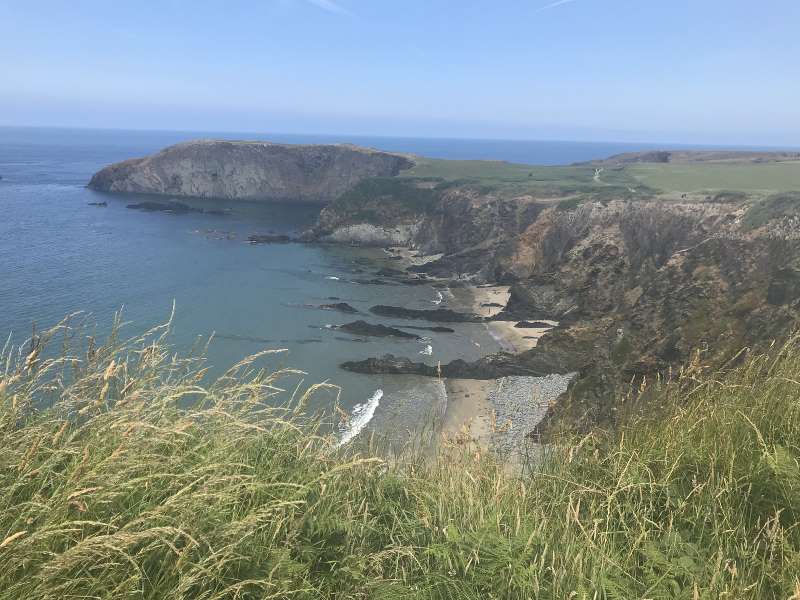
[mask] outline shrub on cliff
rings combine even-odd
[[[383,178],[377,177],[364,180],[332,202],[326,209],[327,213],[335,214],[349,222],[363,222],[381,225],[386,223],[387,219],[418,216],[425,213],[431,209],[441,192],[433,183],[409,178]]]
[[[775,219],[779,219],[785,217],[793,217],[797,218],[800,214],[800,193],[796,192],[784,192],[769,196],[763,200],[752,205],[743,216],[742,221],[743,226],[747,229],[755,229],[764,225]]]
[[[410,454],[388,460],[363,447],[340,450],[318,421],[302,415],[306,395],[293,398],[279,389],[279,376],[257,367],[259,356],[245,360],[213,383],[205,382],[200,358],[177,359],[163,345],[160,329],[124,345],[115,339],[49,356],[46,341],[67,332],[63,326],[15,352],[4,350],[0,378],[0,599],[56,598],[521,598],[800,598],[800,403],[800,356],[797,339],[765,356],[752,357],[728,373],[706,373],[698,360],[669,381],[656,382],[642,391],[649,410],[612,433],[599,432],[548,450],[526,476],[517,476],[473,447],[443,448],[437,459]]]

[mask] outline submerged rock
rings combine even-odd
[[[337,302],[339,303],[323,304],[317,307],[324,310],[333,310],[349,314],[356,314],[360,312],[350,305],[344,302]]]
[[[281,234],[253,234],[248,236],[248,242],[255,245],[260,244],[282,244],[294,241],[290,236]]]
[[[169,212],[179,214],[193,212],[201,212],[197,209],[195,209],[185,204],[177,202],[166,202],[168,203],[149,201],[145,201],[140,203],[128,204],[125,208],[153,212]]]

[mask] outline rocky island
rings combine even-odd
[[[96,173],[89,182],[89,187],[98,191],[139,193],[236,200],[281,200],[320,203],[329,202],[367,178],[393,176],[413,165],[411,159],[405,156],[348,145],[295,145],[260,142],[201,140],[171,146],[153,155],[112,164]]]

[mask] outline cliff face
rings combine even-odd
[[[108,166],[94,175],[89,184],[89,188],[111,192],[127,192],[213,198],[256,200],[285,200],[326,203],[342,195],[363,180],[375,177],[391,177],[412,166],[413,162],[405,156],[345,145],[288,145],[259,142],[194,141],[169,147],[151,156],[125,161]]]
[[[571,203],[563,200],[530,197],[500,198],[484,191],[457,186],[433,189],[426,203],[414,206],[384,198],[380,215],[370,209],[370,199],[360,204],[336,201],[325,209],[316,235],[348,237],[359,243],[357,223],[405,233],[403,243],[445,256],[418,269],[439,276],[471,275],[476,281],[497,281],[512,285],[512,295],[505,314],[516,319],[555,319],[563,324],[543,338],[537,348],[518,356],[472,365],[476,373],[487,376],[541,371],[545,368],[581,373],[564,399],[552,408],[542,428],[549,433],[561,423],[611,423],[616,419],[619,399],[626,395],[632,380],[637,387],[643,377],[666,376],[692,359],[692,352],[699,349],[698,363],[707,367],[723,365],[745,347],[764,345],[789,334],[800,318],[800,220],[792,203],[780,195],[763,204],[675,202],[652,200]],[[470,366],[443,365],[444,372],[458,368],[468,373]]]

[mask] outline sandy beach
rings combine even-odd
[[[522,451],[525,436],[542,418],[549,404],[565,391],[570,378],[558,375],[552,375],[544,378],[528,377],[508,377],[490,380],[450,379],[446,381],[448,403],[440,434],[444,441],[461,445],[474,444],[485,450],[491,449],[506,454]],[[494,317],[506,307],[510,296],[509,286],[471,286],[454,289],[450,308],[474,313],[486,318]],[[492,321],[484,325],[505,352],[518,353],[533,349],[541,339],[557,322],[536,320],[548,326],[528,328],[515,327],[519,321]]]
[[[537,320],[538,322],[547,323],[547,327],[523,328],[517,327],[518,321],[494,321],[486,324],[487,328],[491,334],[505,351],[513,353],[521,353],[536,347],[538,340],[558,322]],[[472,296],[472,303],[471,310],[481,316],[489,318],[498,315],[506,306],[510,297],[510,286],[481,286],[467,289]]]
[[[447,379],[445,382],[447,394],[447,406],[440,433],[443,439],[457,444],[474,443],[483,448],[488,448],[490,444],[491,427],[493,414],[492,406],[489,399],[496,386],[496,380]]]
[[[447,405],[441,424],[439,439],[442,444],[488,450],[515,457],[511,462],[518,462],[526,451],[526,436],[543,417],[549,405],[566,389],[571,376],[551,375],[542,378],[519,376],[487,380],[467,379],[446,379]],[[505,309],[510,299],[510,287],[503,285],[476,285],[456,280],[446,291],[442,289],[446,308],[456,311],[476,314],[487,319],[495,317]],[[540,339],[558,323],[554,321],[542,320],[531,314],[529,321],[542,327],[517,326],[521,321],[490,321],[483,324],[504,352],[518,354],[536,347]],[[388,255],[400,257],[401,266],[422,265],[437,259],[439,255],[430,256],[408,248],[396,247],[385,250]]]

